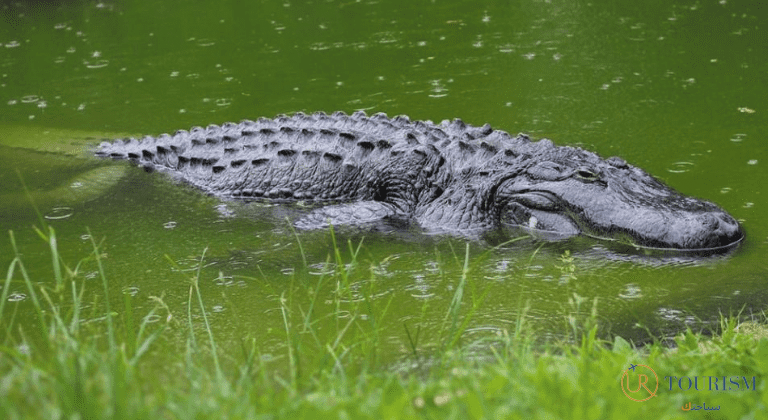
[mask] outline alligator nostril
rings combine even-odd
[[[739,223],[731,216],[725,213],[718,213],[715,215],[710,215],[716,224],[713,225],[714,231],[719,233],[721,243],[726,245],[738,242],[745,236]]]
[[[712,231],[716,231],[718,228],[720,223],[718,217],[710,213],[706,213],[703,217],[702,224]]]

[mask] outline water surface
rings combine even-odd
[[[472,124],[551,138],[558,144],[578,145],[606,156],[619,155],[685,193],[716,202],[742,222],[748,238],[734,254],[706,259],[662,258],[613,252],[603,243],[583,238],[554,243],[527,240],[492,250],[499,237],[468,242],[473,265],[472,288],[486,297],[471,324],[470,339],[512,328],[522,305],[529,305],[528,318],[544,335],[562,335],[575,293],[590,302],[598,297],[598,312],[605,330],[639,340],[713,322],[720,314],[760,312],[766,305],[768,226],[765,198],[768,61],[765,8],[754,2],[623,2],[521,1],[477,2],[348,1],[286,2],[60,2],[53,5],[31,1],[0,5],[0,227],[14,231],[27,265],[40,282],[50,281],[50,256],[30,227],[40,222],[24,198],[18,171],[49,224],[56,228],[64,258],[74,262],[90,251],[89,232],[102,242],[112,297],[131,294],[138,313],[152,306],[149,297],[163,295],[175,310],[184,313],[191,274],[207,248],[201,283],[217,337],[226,344],[246,335],[260,339],[264,353],[281,353],[285,342],[279,299],[299,285],[308,292],[291,296],[305,308],[319,289],[318,316],[346,317],[345,308],[325,303],[337,285],[319,283],[333,248],[328,231],[292,233],[286,220],[298,210],[265,204],[222,203],[160,175],[92,158],[86,149],[103,137],[152,134],[282,113],[363,110],[437,121],[459,117]],[[351,281],[358,298],[389,305],[384,331],[394,355],[408,343],[403,324],[420,325],[427,339],[435,339],[460,277],[467,240],[405,232],[340,231],[336,239],[345,251],[348,240],[362,248]],[[11,296],[22,311],[30,310],[23,283],[13,283]],[[11,261],[10,241],[0,239],[0,267]],[[567,275],[561,257],[567,249],[574,257],[575,277]],[[304,274],[297,241],[303,244],[309,268]],[[99,281],[85,282],[97,294]]]

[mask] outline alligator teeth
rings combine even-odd
[[[528,227],[531,229],[536,229],[538,222],[537,218],[535,216],[531,216],[528,222]]]

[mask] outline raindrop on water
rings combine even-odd
[[[126,287],[122,289],[122,293],[126,295],[135,296],[139,293],[139,287],[133,286],[129,287]]]
[[[7,299],[10,302],[15,302],[22,301],[26,299],[26,295],[22,293],[16,293],[14,292],[9,295]]]
[[[49,220],[59,220],[68,218],[72,216],[74,211],[71,207],[55,207],[48,213],[44,217]]]
[[[673,163],[672,167],[667,169],[669,171],[667,172],[676,173],[683,173],[689,171],[691,166],[693,166],[693,162],[677,162]]]
[[[86,61],[84,60],[83,64],[87,67],[85,68],[93,69],[97,69],[105,67],[109,64],[109,60],[104,60]]]

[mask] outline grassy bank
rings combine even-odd
[[[597,337],[597,318],[592,301],[573,295],[573,315],[564,321],[570,338],[557,342],[542,342],[519,315],[515,328],[483,341],[466,342],[463,334],[475,310],[483,303],[483,294],[475,289],[468,249],[464,256],[464,267],[436,342],[423,344],[418,327],[404,325],[409,345],[397,363],[382,353],[381,322],[387,322],[388,302],[371,299],[375,290],[364,291],[346,318],[313,318],[314,297],[308,306],[298,305],[289,292],[281,296],[279,309],[284,322],[285,355],[266,355],[257,341],[244,337],[239,348],[221,348],[208,323],[209,310],[199,288],[200,270],[189,278],[189,296],[185,310],[175,312],[159,297],[154,298],[155,306],[149,313],[135,314],[130,295],[110,300],[99,244],[93,241],[93,252],[74,266],[61,260],[54,230],[37,231],[50,248],[53,280],[31,278],[10,233],[15,255],[0,290],[0,419],[214,418],[509,418],[532,419],[692,418],[765,418],[768,395],[764,381],[768,367],[768,341],[765,337],[764,321],[740,323],[736,317],[722,319],[720,330],[713,336],[688,331],[676,337],[677,349],[653,343],[637,349],[618,336],[607,342]],[[336,284],[335,303],[351,301],[350,271],[355,265],[359,248],[346,243],[351,260],[344,260],[338,245],[330,258],[336,269],[318,281]],[[641,399],[645,397],[637,381],[643,366],[629,372],[630,365],[645,365],[659,375],[659,389],[647,402],[632,401],[622,391],[622,374],[627,373],[629,395]],[[9,299],[10,285],[23,282],[32,313],[21,313]],[[100,278],[99,293],[86,295],[82,272],[84,266],[94,267]],[[167,351],[178,351],[178,362],[159,366],[156,360]],[[313,293],[312,287],[297,284],[296,293]],[[34,318],[36,323],[20,325],[21,318]],[[689,377],[700,390],[687,389]],[[717,390],[710,390],[712,378],[716,378]],[[681,409],[688,402],[692,410]]]

